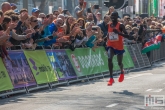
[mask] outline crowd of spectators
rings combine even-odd
[[[88,9],[86,6],[86,2],[83,0],[79,0],[79,5],[75,7],[75,15],[77,16],[72,16],[68,10],[64,10],[60,7],[56,10],[49,14],[42,13],[38,8],[34,8],[30,11],[31,15],[27,14],[29,10],[25,9],[21,9],[20,11],[16,10],[16,5],[12,3],[5,2],[1,4],[0,19],[0,55],[2,59],[6,58],[10,59],[6,50],[6,49],[10,47],[10,49],[14,50],[21,49],[34,49],[32,50],[45,48],[62,49],[71,49],[73,52],[77,48],[82,48],[87,47],[92,48],[93,52],[99,46],[106,46],[106,40],[108,33],[108,26],[111,22],[110,16],[113,11],[115,11],[114,7],[110,7],[106,14],[103,18],[100,12],[100,8],[95,9],[95,5],[91,5]],[[147,29],[158,29],[162,28],[165,24],[164,19],[159,19],[155,17],[151,17],[142,19],[141,17],[137,16],[134,19],[128,16],[120,17],[119,15],[118,21],[124,24],[127,31],[130,36],[130,39],[123,39],[125,43],[131,44],[139,42],[142,43],[146,42],[150,37],[155,35],[159,33],[154,32],[146,34],[145,35],[143,31]]]

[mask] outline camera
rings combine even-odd
[[[99,5],[94,5],[94,9],[99,9]]]
[[[64,8],[63,13],[66,14],[68,10],[66,8],[65,10]]]

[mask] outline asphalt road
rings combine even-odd
[[[107,86],[107,82],[108,78],[102,79],[92,80],[89,82],[78,83],[67,86],[60,87],[49,90],[49,89],[27,94],[20,95],[5,99],[1,99],[0,102],[0,110],[165,110],[165,106],[156,106],[155,104],[151,107],[147,107],[144,105],[148,102],[145,101],[145,95],[153,97],[153,96],[158,97],[159,94],[159,100],[156,101],[163,102],[162,97],[165,97],[165,62],[160,62],[162,63],[158,63],[154,64],[152,68],[148,68],[144,70],[140,70],[135,72],[129,72],[131,73],[125,75],[125,78],[124,82],[120,83],[118,81],[118,77],[115,77],[115,83],[111,86]],[[150,103],[147,104],[150,105]]]

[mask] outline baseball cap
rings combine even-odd
[[[34,13],[38,11],[41,11],[37,8],[33,8],[32,11],[32,13]]]
[[[18,6],[14,3],[11,3],[10,6],[14,6],[16,7]]]

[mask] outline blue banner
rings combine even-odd
[[[29,86],[36,85],[36,82],[31,70],[26,58],[23,52],[21,51],[14,52],[10,51],[9,54],[10,57],[13,62],[10,62],[12,61],[6,59],[5,62],[7,70],[13,84],[14,88],[26,87]]]
[[[46,52],[50,62],[57,76],[58,80],[63,80],[75,78],[77,77],[76,73],[73,68],[68,56],[67,55],[66,51],[64,50],[47,50]]]

